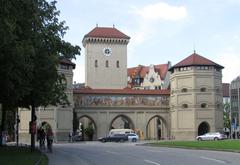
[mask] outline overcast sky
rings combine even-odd
[[[81,47],[81,56],[77,57],[76,64],[76,68],[74,72],[74,80],[78,83],[84,82],[85,76],[84,62],[85,57],[82,42],[84,35],[91,31],[98,24],[99,27],[112,27],[114,23],[116,28],[131,37],[128,47],[128,67],[133,67],[138,65],[163,64],[169,61],[174,65],[182,60],[192,54],[195,48],[196,53],[209,59],[225,67],[223,70],[223,82],[229,83],[235,78],[240,75],[240,0],[149,0],[58,0],[57,7],[60,12],[60,19],[66,21],[66,25],[70,27],[63,39]]]

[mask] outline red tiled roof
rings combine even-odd
[[[128,68],[128,76],[132,77],[131,78],[135,77],[135,75],[139,74],[141,78],[144,78],[147,73],[148,75],[149,70],[149,66],[138,65],[140,66],[136,67]],[[160,75],[161,79],[163,79],[164,80],[168,70],[168,64],[161,64],[157,65],[154,65],[155,72],[156,72]]]
[[[60,59],[60,64],[65,64],[73,66],[73,69],[75,69],[76,64],[65,58],[61,58],[63,59]]]
[[[122,89],[92,89],[86,88],[83,88],[79,89],[74,89],[73,92],[75,94],[123,94],[130,95],[128,94],[137,95],[170,95],[170,90],[140,90],[126,89],[128,88]]]
[[[223,95],[223,97],[229,97],[230,96],[229,93],[229,85],[231,84],[227,83],[222,83]]]
[[[187,66],[199,66],[197,65],[204,66],[202,65],[207,66],[214,66],[218,68],[223,69],[224,67],[206,58],[199,55],[194,52],[194,53],[180,62],[175,65],[168,70],[172,70],[173,68]]]
[[[94,29],[84,36],[84,38],[88,37],[103,38],[115,38],[130,39],[130,37],[118,30],[119,29],[108,27],[95,27]]]

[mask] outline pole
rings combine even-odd
[[[230,123],[230,139],[232,139],[232,104],[231,91],[231,83],[229,86],[230,102],[230,113],[229,117]]]
[[[30,131],[31,129],[31,152],[33,152],[35,148],[35,133],[32,128],[34,126],[32,126],[35,121],[36,121],[35,106],[32,106],[31,117],[31,123],[30,127],[31,125]]]
[[[17,115],[17,119],[16,132],[16,143],[18,147],[19,144],[19,123],[20,121],[18,113]]]

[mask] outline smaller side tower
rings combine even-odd
[[[170,109],[171,121],[171,134],[172,138],[179,139],[194,139],[197,135],[201,135],[207,132],[218,131],[222,130],[223,126],[223,122],[222,87],[222,70],[224,67],[213,62],[199,55],[194,52],[194,53],[185,59],[175,65],[168,70],[171,71],[170,81],[171,85]]]

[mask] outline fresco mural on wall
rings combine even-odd
[[[110,107],[118,107],[134,106],[138,107],[139,106],[157,106],[155,107],[162,106],[168,106],[169,104],[169,97],[167,96],[122,96],[109,96],[103,95],[105,96],[87,95],[75,95],[74,97],[75,107],[93,107],[97,106]]]

